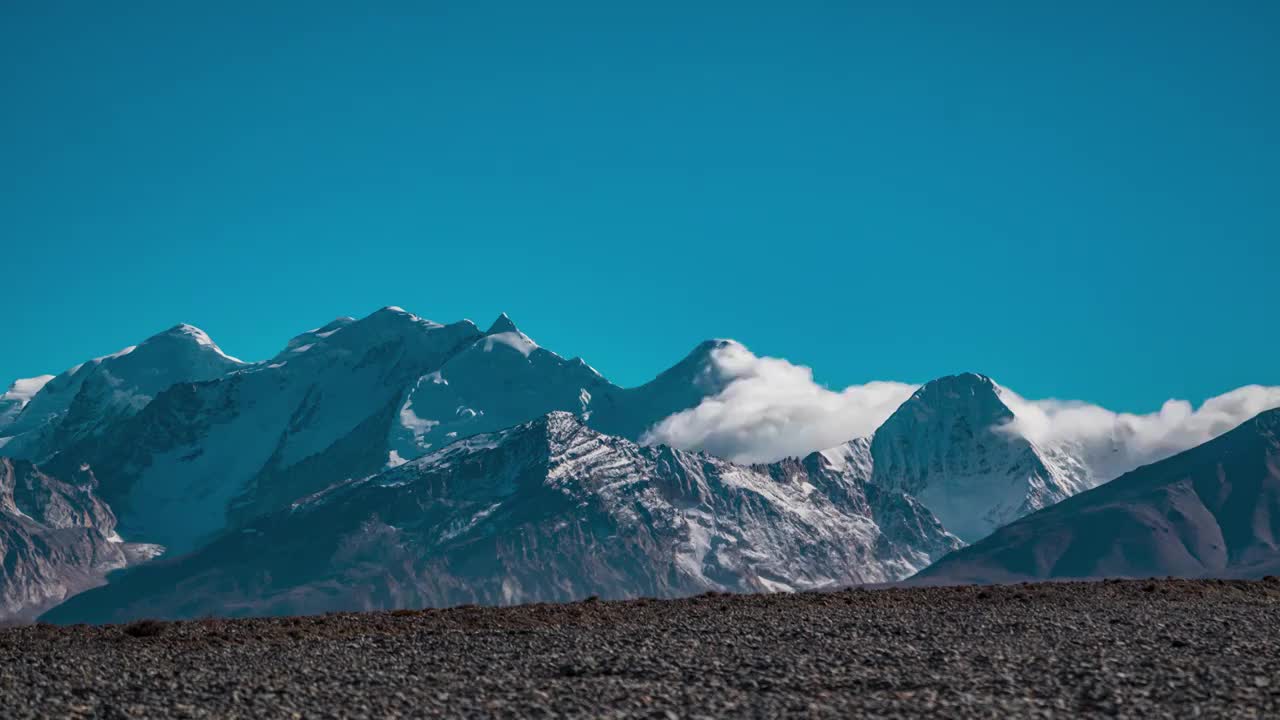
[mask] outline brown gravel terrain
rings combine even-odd
[[[337,614],[325,616],[74,627],[28,626],[0,630],[0,711],[6,717],[406,717],[429,716],[548,717],[865,716],[1016,717],[1275,717],[1280,711],[1280,582],[1170,580],[852,591],[792,595],[708,596],[675,601],[584,602],[562,605]]]

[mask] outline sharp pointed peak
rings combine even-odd
[[[1001,396],[1002,388],[986,376],[971,371],[937,378],[922,385],[886,422],[886,426],[900,418],[913,416],[922,408],[928,408],[930,412],[958,413],[974,419],[1001,423],[1013,418],[1013,413]]]
[[[739,342],[730,338],[712,338],[703,341],[696,346],[695,350],[701,350],[708,351],[733,346],[741,346]]]
[[[740,343],[732,339],[722,338],[706,339],[699,343],[678,363],[676,367],[683,366],[692,363],[704,363],[714,352],[732,347],[745,347]]]
[[[963,389],[996,392],[999,387],[990,377],[974,372],[963,372],[940,377],[925,383],[916,393],[923,394],[936,389]]]
[[[491,325],[485,334],[488,335],[511,332],[519,333],[520,331],[515,324],[507,314],[503,311],[499,316]]]
[[[720,338],[705,340],[699,343],[681,360],[661,373],[647,385],[675,383],[683,386],[692,383],[700,383],[705,390],[714,393],[719,391],[728,379],[720,370],[713,354],[718,351],[733,347],[745,348],[739,342],[729,339]]]

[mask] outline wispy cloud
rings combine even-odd
[[[1000,388],[1001,400],[1015,413],[1015,419],[1007,428],[1045,447],[1059,447],[1070,452],[1085,463],[1097,481],[1106,481],[1142,465],[1151,463],[1203,443],[1222,434],[1263,411],[1280,406],[1280,387],[1249,385],[1209,399],[1196,408],[1187,400],[1169,399],[1158,411],[1147,414],[1116,413],[1100,406],[1077,401],[1029,400],[1006,388]]]
[[[731,343],[712,352],[711,359],[721,377],[732,378],[724,390],[691,409],[668,417],[654,426],[641,441],[704,451],[741,462],[764,462],[832,447],[854,438],[871,434],[917,387],[900,382],[876,382],[849,387],[837,393],[814,382],[811,369],[782,359],[756,356],[740,344]]]
[[[829,448],[854,438],[871,435],[919,386],[900,382],[871,382],[834,391],[815,382],[811,369],[778,358],[758,357],[740,344],[731,343],[711,353],[716,372],[729,380],[724,390],[691,409],[673,415],[656,424],[641,441],[703,451],[740,462],[764,462]],[[1085,401],[1029,400],[1007,388],[1000,387],[1001,398],[1017,417],[1006,429],[1021,434],[1042,447],[1063,449],[1084,463],[1096,482],[1110,480],[1124,472],[1204,443],[1267,409],[1280,407],[1280,387],[1246,386],[1207,400],[1197,408],[1185,400],[1170,399],[1156,412],[1145,414],[1117,413]]]

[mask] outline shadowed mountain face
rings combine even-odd
[[[996,385],[984,376],[969,373],[937,379],[923,386],[878,429],[871,444],[874,483],[891,491],[910,494],[930,509],[949,530],[966,542],[975,542],[1009,521],[1060,501],[1083,488],[1084,479],[1057,470],[1028,439],[1005,430],[1014,415],[999,398]]]
[[[45,609],[86,588],[101,584],[106,573],[126,566],[131,560],[146,559],[160,553],[160,547],[125,544],[114,534],[115,518],[111,511],[93,492],[95,482],[90,472],[79,472],[72,482],[64,482],[47,475],[27,461],[0,458],[0,556],[5,560],[0,567],[0,621],[32,619]]]
[[[991,583],[1074,578],[1174,576],[1257,577],[1280,571],[1280,410],[1271,410],[1200,446],[1129,473],[1113,481],[1017,521],[976,544],[947,556],[918,575],[918,582]]]
[[[556,413],[496,434],[476,436],[381,474],[335,486],[227,535],[187,557],[156,563],[122,574],[107,587],[78,596],[46,616],[55,622],[112,621],[146,616],[191,617],[204,614],[261,615],[467,603],[502,604],[601,597],[678,596],[709,590],[749,591],[800,590],[897,579],[959,545],[930,514],[911,499],[877,489],[868,493],[859,462],[837,462],[823,454],[766,466],[744,467],[708,456],[637,444],[593,431],[570,413]]]

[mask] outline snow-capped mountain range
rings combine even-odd
[[[632,438],[654,422],[716,391],[709,342],[653,382],[632,390],[614,386],[580,360],[568,360],[539,347],[503,316],[485,333],[468,321],[441,326],[392,306],[360,320],[343,318],[295,338],[272,360],[254,364],[227,364],[211,379],[208,366],[188,361],[211,347],[190,334],[183,362],[167,364],[171,377],[184,376],[145,404],[133,403],[87,431],[67,432],[63,427],[83,425],[74,407],[108,405],[119,392],[116,387],[82,381],[83,367],[50,382],[2,434],[17,431],[2,452],[38,462],[56,474],[87,464],[96,470],[102,494],[119,514],[122,534],[150,539],[182,553],[226,529],[342,480],[369,475],[423,455],[460,438],[505,428],[558,409],[581,413],[593,426]],[[141,353],[147,342],[120,358]],[[45,437],[65,440],[52,445]]]
[[[833,463],[819,453],[803,460],[749,468],[701,454],[641,445],[587,428],[578,414],[554,412],[514,428],[464,439],[427,456],[370,477],[350,480],[299,500],[176,561],[140,568],[102,590],[81,595],[48,616],[52,621],[118,621],[141,617],[192,617],[210,613],[291,614],[358,608],[570,600],[595,595],[607,598],[684,595],[704,591],[775,591],[833,587],[897,579],[960,545],[927,511],[905,495],[869,491],[859,463]]]
[[[36,463],[32,476],[72,485],[87,472],[124,539],[169,547],[170,561],[131,571],[85,600],[130,610],[183,614],[164,600],[176,586],[209,595],[200,612],[272,612],[473,601],[512,602],[597,595],[680,594],[706,589],[783,590],[902,579],[962,544],[1108,479],[1068,444],[1032,440],[1017,428],[1013,394],[975,373],[946,377],[921,386],[871,434],[803,457],[752,466],[663,446],[645,447],[656,424],[721,397],[737,379],[722,357],[750,355],[732,340],[708,340],[648,384],[621,389],[578,358],[566,359],[540,346],[503,314],[485,332],[469,321],[441,325],[392,306],[361,319],[341,318],[299,335],[269,360],[249,364],[228,356],[202,331],[185,324],[55,376],[18,381],[0,400],[0,455]],[[305,544],[308,561],[282,572]]]

